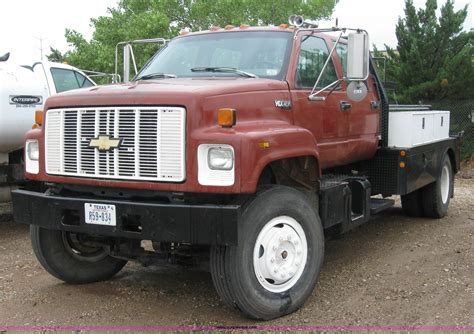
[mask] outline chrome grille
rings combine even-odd
[[[123,107],[119,108],[100,108],[56,109],[48,110],[46,114],[46,170],[47,174],[116,179],[145,180],[172,182],[179,182],[185,180],[185,109],[177,107]],[[89,147],[90,140],[99,136],[107,136],[121,139],[120,147],[106,151],[100,151],[96,148]]]

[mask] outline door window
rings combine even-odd
[[[324,40],[320,38],[312,36],[304,36],[301,44],[301,48],[298,62],[296,78],[296,88],[312,88],[314,85],[329,55],[329,50]],[[338,79],[332,59],[329,62],[327,67],[324,72],[318,85],[320,89],[332,83]]]
[[[51,68],[51,72],[57,93],[58,93],[74,89],[83,88],[93,86],[93,83],[86,77],[78,72],[72,70],[57,68]]]
[[[336,47],[336,51],[339,57],[343,71],[343,77],[346,78],[347,76],[347,45],[345,44],[339,43]]]

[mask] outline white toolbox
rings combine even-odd
[[[417,111],[403,111],[389,111],[389,118],[388,147],[409,148],[438,141],[449,138],[450,118],[450,111],[435,111],[431,110]]]

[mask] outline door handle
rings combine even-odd
[[[341,111],[346,111],[350,109],[351,109],[352,105],[352,104],[346,101],[341,101],[340,104]]]

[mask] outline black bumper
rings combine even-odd
[[[160,204],[149,202],[138,202],[119,200],[105,200],[101,198],[84,198],[66,197],[23,190],[16,190],[12,192],[13,212],[15,221],[19,223],[37,225],[43,228],[121,238],[148,240],[163,242],[187,243],[199,245],[237,245],[237,234],[240,211],[240,205],[218,205]],[[84,203],[93,203],[112,204],[116,206],[116,226],[107,226],[86,224],[84,218],[85,210]]]

